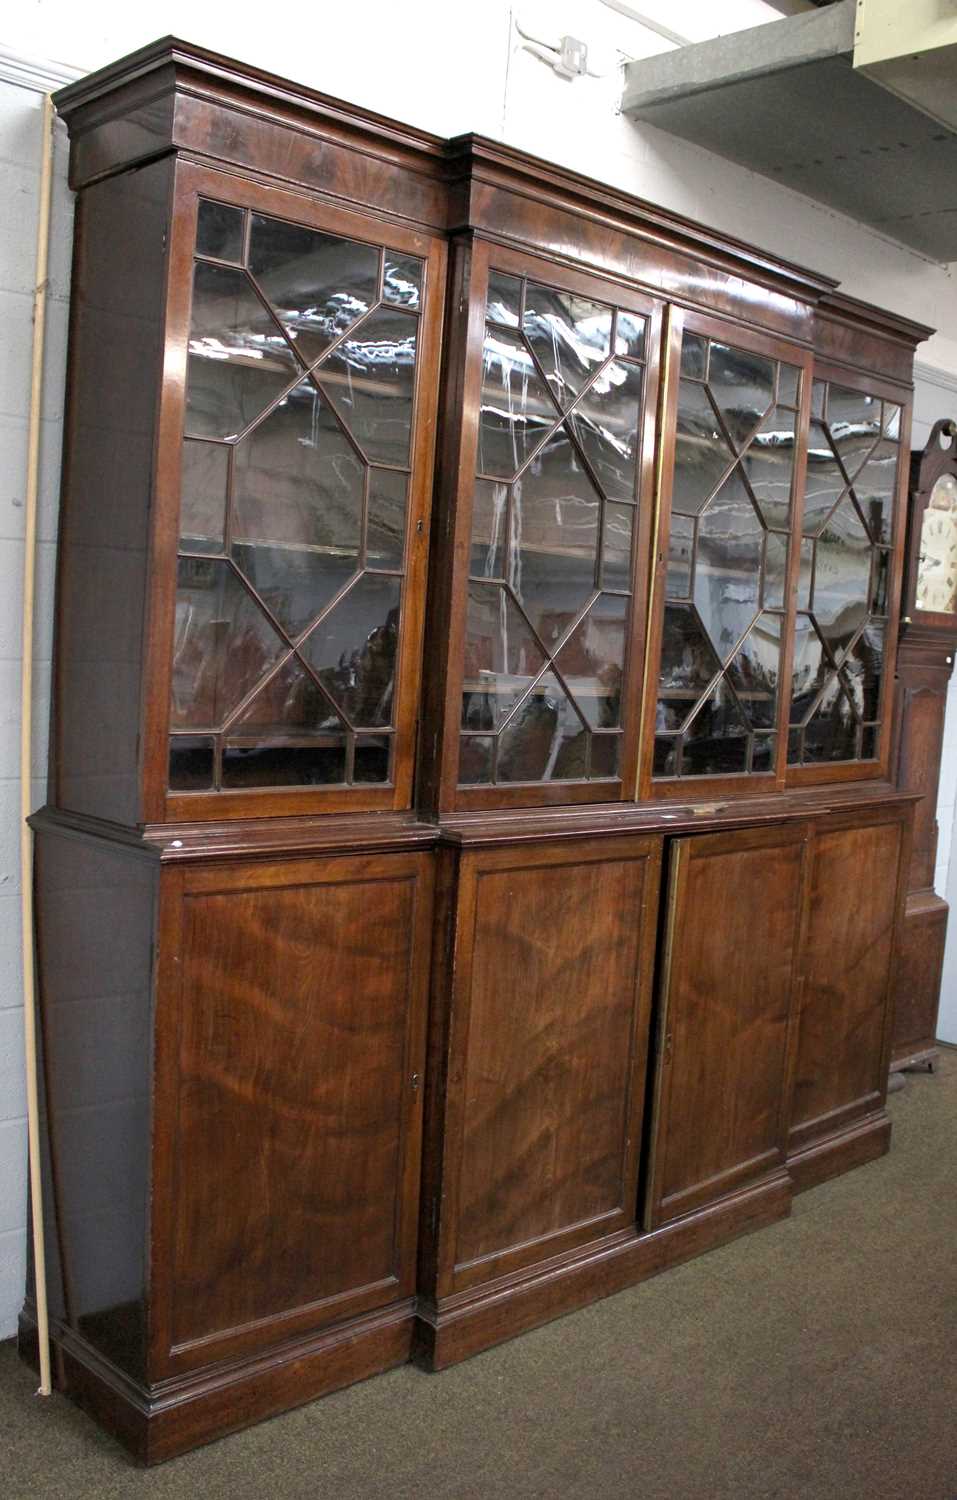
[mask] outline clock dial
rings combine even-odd
[[[915,604],[916,609],[952,614],[957,613],[957,478],[948,474],[940,477],[935,484],[923,518]]]

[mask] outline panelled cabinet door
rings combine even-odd
[[[880,1108],[885,1098],[889,1047],[889,999],[906,874],[901,864],[908,851],[908,809],[892,809],[878,813],[834,816],[815,825],[812,849],[808,930],[792,1118],[791,1149],[796,1152],[840,1130],[856,1118]]]
[[[596,842],[573,840],[550,846],[476,852],[464,856],[460,877],[445,1128],[446,1181],[439,1225],[439,1295],[461,1291],[634,1224],[661,841],[622,836]]]
[[[647,1223],[650,1228],[703,1206],[784,1167],[804,902],[807,826],[797,823],[776,827],[677,839],[672,846],[667,919],[667,944],[659,1026],[654,1129]]]
[[[164,970],[157,1030],[157,1161],[152,1218],[154,1283],[153,1354],[160,1370],[188,1368],[330,1324],[413,1294],[432,875],[428,854],[383,854],[275,864],[207,866],[166,877]]]
[[[409,806],[418,679],[445,247],[425,234],[182,163],[177,168],[157,544],[160,577],[176,575],[175,599],[154,614],[154,692],[147,778],[174,818]]]

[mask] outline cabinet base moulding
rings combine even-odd
[[[827,1138],[811,1142],[788,1158],[788,1171],[793,1179],[795,1192],[805,1191],[831,1178],[865,1164],[886,1154],[890,1148],[891,1120],[882,1112]]]
[[[148,1390],[116,1369],[70,1329],[58,1324],[51,1327],[58,1387],[109,1430],[141,1464],[155,1464],[409,1361],[413,1331],[413,1303],[405,1300],[402,1304],[286,1344],[233,1366],[201,1371]],[[38,1366],[36,1325],[26,1312],[20,1317],[19,1350],[28,1363]]]
[[[648,1233],[631,1231],[579,1249],[529,1270],[418,1308],[414,1357],[426,1368],[437,1371],[591,1303],[625,1289],[700,1254],[788,1216],[792,1197],[791,1181],[785,1173]]]

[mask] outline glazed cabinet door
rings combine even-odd
[[[154,546],[155,604],[151,619],[145,777],[154,820],[408,807],[411,799],[445,250],[436,237],[272,187],[180,162],[176,176]]]
[[[840,814],[816,823],[813,839],[804,987],[800,1020],[790,1150],[796,1156],[841,1133],[881,1108],[885,1099],[890,1036],[890,1004],[903,904],[910,836],[910,806],[897,806],[869,814]]]
[[[663,1224],[784,1168],[805,884],[807,825],[796,823],[776,827],[677,839],[672,845],[662,997],[660,1004],[654,1129],[647,1212],[648,1228]]]
[[[154,1372],[174,1372],[341,1322],[413,1295],[431,892],[431,856],[414,852],[269,863],[205,865],[165,876],[157,1057],[151,1342]]]
[[[634,1224],[660,859],[659,840],[620,836],[599,842],[570,839],[559,844],[472,852],[462,855],[455,926],[447,1058],[434,1059],[445,1074],[444,1175],[426,1212],[437,1215],[436,1276],[439,1297],[465,1291]]]

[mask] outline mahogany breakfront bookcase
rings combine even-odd
[[[78,196],[49,803],[35,820],[55,1342],[61,1383],[149,1462],[415,1356],[435,1369],[788,1213],[793,1192],[884,1152],[892,990],[916,792],[897,788],[891,758],[913,350],[928,330],[840,295],[832,282],[576,175],[475,136],[446,142],[169,39],[61,91]],[[22,1344],[36,1352],[29,1296]]]

